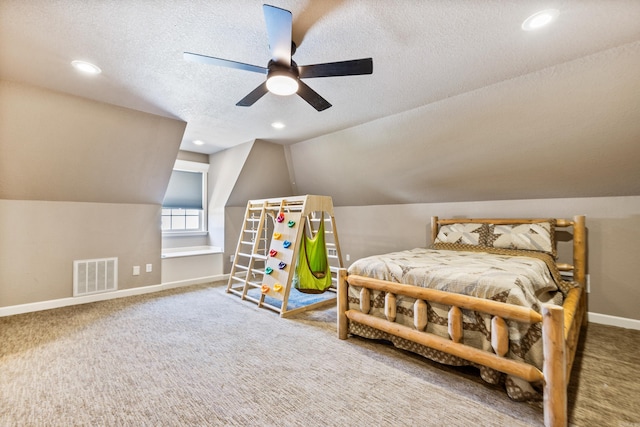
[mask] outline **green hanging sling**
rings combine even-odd
[[[305,232],[303,233],[302,240],[300,247],[298,260],[293,279],[293,286],[301,292],[316,294],[325,292],[332,285],[332,280],[330,272],[330,267],[327,258],[324,230],[324,212],[321,218],[319,229],[314,238],[308,238]]]

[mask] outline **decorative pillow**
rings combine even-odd
[[[439,231],[434,243],[450,243],[476,245],[485,245],[488,230],[486,224],[476,223],[456,223],[454,224],[444,225],[440,227]]]
[[[507,224],[503,225],[495,224],[489,224],[487,243],[488,247],[526,250],[530,250],[548,253],[556,257],[555,232],[555,222],[552,220],[543,222],[519,224]]]

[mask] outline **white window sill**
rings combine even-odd
[[[223,253],[222,248],[218,247],[208,246],[193,246],[195,247],[172,248],[163,249],[161,257],[164,259],[167,258],[172,258],[194,256],[200,255],[219,254]]]
[[[209,232],[205,231],[176,231],[174,232],[162,232],[162,237],[188,237],[207,236]]]

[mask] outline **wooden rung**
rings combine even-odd
[[[241,253],[243,252],[239,252],[235,255],[237,256],[241,256],[244,257],[251,258],[251,254]]]
[[[360,311],[365,314],[368,314],[370,310],[370,292],[368,288],[362,287],[360,293]]]
[[[272,310],[278,313],[281,313],[281,308],[268,303],[263,301],[261,304],[261,306]]]
[[[255,258],[259,260],[266,260],[267,258],[267,256],[265,255],[255,253],[254,255],[253,253],[253,258]]]
[[[385,317],[391,322],[395,321],[396,315],[396,296],[392,293],[386,293],[385,298],[385,302],[384,307]]]
[[[242,244],[248,245],[252,245],[255,243],[251,241],[241,241]]]
[[[255,298],[245,294],[244,299],[251,301],[257,304],[261,304],[259,303],[261,302],[259,298]]]
[[[237,264],[236,263],[235,267],[245,271],[248,271],[248,266]]]
[[[463,331],[462,312],[460,308],[455,306],[452,306],[448,313],[448,332],[453,342],[460,343],[462,339]]]
[[[263,270],[257,269],[252,269],[251,272],[255,274],[263,274],[263,275],[265,274]]]
[[[425,328],[428,322],[427,308],[427,304],[424,300],[416,299],[413,306],[414,312],[414,327],[420,331],[424,331]]]
[[[229,290],[233,289],[236,290],[242,290],[244,287],[244,283],[242,282],[243,283],[237,282],[239,283],[233,283],[232,286],[229,287]]]
[[[242,296],[243,292],[240,291],[236,289],[231,288],[227,290],[229,291],[228,292],[233,294],[235,295]]]
[[[243,283],[245,282],[245,278],[241,278],[236,276],[232,276],[232,280],[233,279],[239,282],[243,282]]]
[[[247,286],[254,288],[259,288],[263,285],[261,283],[249,282],[247,282]]]
[[[509,341],[508,330],[506,322],[502,318],[497,316],[493,316],[491,323],[491,343],[492,347],[497,355],[504,357],[508,351],[509,345]]]

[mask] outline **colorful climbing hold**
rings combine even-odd
[[[282,236],[281,233],[277,233],[277,232],[273,234],[273,238],[276,240],[279,240],[281,237]]]
[[[273,287],[273,289],[275,292],[279,292],[281,291],[283,287],[280,283],[276,283]]]
[[[270,290],[270,289],[269,285],[263,284],[261,287],[261,291],[263,294],[267,294]]]
[[[287,240],[286,239],[283,243],[283,247],[285,248],[289,248],[291,244],[291,242]]]
[[[286,267],[286,263],[282,262],[281,261],[278,265],[279,269],[281,270],[285,268]]]
[[[275,257],[277,254],[278,253],[277,250],[273,249],[272,248],[269,252],[269,254],[271,257]]]
[[[284,221],[285,218],[284,213],[280,212],[276,218],[276,221],[280,223]]]
[[[265,274],[269,275],[270,274],[274,271],[273,270],[271,267],[266,267],[265,270]]]
[[[287,225],[289,225],[287,226],[291,228],[295,225],[295,221],[291,220],[289,220]]]

